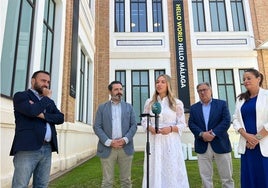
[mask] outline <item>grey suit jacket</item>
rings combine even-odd
[[[109,147],[104,144],[108,139],[112,139],[112,120],[111,101],[107,101],[107,102],[100,105],[99,106],[96,115],[94,126],[93,128],[96,135],[98,136],[99,140],[97,148],[97,156],[101,157],[102,158],[107,158],[110,154],[112,148],[109,145]],[[133,138],[137,130],[137,125],[135,117],[135,113],[133,108],[131,104],[130,104],[123,101],[121,103],[121,115],[122,137],[127,137],[129,142],[125,144],[123,148],[126,154],[129,155],[133,155],[134,153],[134,149]]]

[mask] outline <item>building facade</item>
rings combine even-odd
[[[53,161],[51,175],[60,174],[95,155],[97,139],[92,129],[95,113],[99,104],[109,99],[107,85],[114,80],[120,80],[123,84],[125,100],[133,105],[139,122],[145,100],[153,95],[155,78],[160,74],[165,73],[170,75],[172,79],[172,86],[178,96],[184,103],[187,118],[189,106],[199,100],[195,87],[200,82],[207,81],[211,83],[213,91],[213,97],[223,99],[227,101],[231,114],[233,114],[236,96],[244,90],[241,77],[244,70],[252,67],[260,70],[265,76],[264,85],[267,89],[268,77],[268,11],[268,3],[264,0],[118,0],[9,0],[4,0],[1,4],[0,20],[2,26],[0,30],[1,85],[0,127],[1,131],[1,187],[10,187],[13,170],[12,157],[8,156],[14,134],[14,122],[12,98],[15,92],[29,88],[30,84],[30,77],[34,71],[41,69],[51,72],[51,88],[53,92],[53,97],[58,107],[66,115],[64,124],[57,126],[59,146],[59,154],[53,154]],[[145,143],[145,135],[140,126],[135,137],[135,150],[143,150]],[[186,144],[193,142],[193,138],[188,128],[183,135],[182,141]],[[230,129],[231,138],[234,143],[237,139],[237,135]]]
[[[16,91],[25,90],[30,87],[30,78],[33,72],[42,69],[51,73],[51,82],[52,96],[57,106],[65,115],[65,122],[61,125],[57,125],[59,153],[53,153],[51,175],[55,175],[60,174],[89,158],[95,155],[96,149],[97,139],[92,129],[93,117],[94,66],[95,50],[95,2],[83,0],[18,0],[5,0],[1,2],[1,31],[0,35],[1,81],[1,104],[0,108],[1,118],[0,122],[1,134],[1,187],[10,187],[13,173],[13,166],[12,159],[14,158],[9,156],[9,152],[15,131],[12,98]]]

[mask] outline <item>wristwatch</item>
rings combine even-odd
[[[264,137],[260,134],[256,134],[255,138],[256,137],[259,141],[260,140]]]

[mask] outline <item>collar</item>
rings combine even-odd
[[[161,98],[158,94],[157,99],[157,101],[164,101],[168,99],[168,97],[166,96],[161,99]]]
[[[110,100],[111,104],[116,105],[121,104],[121,101],[120,101],[117,103],[113,102],[115,101]]]
[[[203,106],[204,105],[210,105],[212,102],[212,97],[211,99],[208,103],[208,104],[203,103],[200,99],[200,102]]]
[[[44,96],[39,95],[39,93],[35,90],[31,88],[30,90],[34,93],[34,95],[40,99]]]

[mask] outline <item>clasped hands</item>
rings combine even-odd
[[[125,140],[122,138],[113,140],[112,139],[111,146],[112,147],[116,149],[120,149],[123,148],[124,144],[125,144]]]
[[[204,132],[203,131],[202,137],[205,142],[210,142],[216,137],[212,134],[212,130]]]
[[[149,126],[149,130],[153,135],[158,134],[166,135],[172,132],[171,128],[169,127],[171,126],[160,128],[159,127],[157,134],[154,127],[153,126]]]
[[[247,138],[246,147],[249,149],[254,149],[255,148],[258,143],[259,145],[259,141],[254,134],[251,134],[247,133]]]

